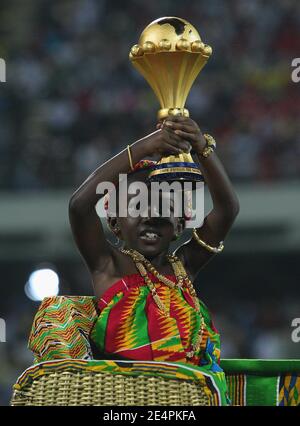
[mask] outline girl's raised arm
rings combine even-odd
[[[239,201],[227,174],[223,166],[216,153],[212,152],[207,158],[201,155],[206,145],[206,141],[197,124],[190,118],[176,116],[164,123],[178,135],[191,144],[206,183],[209,189],[213,204],[212,210],[207,214],[201,227],[196,230],[197,234],[202,241],[213,247],[218,247],[220,242],[224,240],[230,229],[239,211]],[[209,251],[197,242],[194,237],[187,243],[180,247],[177,251],[177,255],[183,259],[187,269],[193,278],[196,276],[199,271],[215,254]]]
[[[129,173],[131,169],[127,148],[106,162],[94,171],[72,195],[69,204],[69,218],[74,239],[78,248],[88,267],[91,272],[102,271],[106,268],[107,263],[111,260],[115,249],[109,243],[106,239],[100,219],[96,212],[95,207],[98,201],[103,195],[96,193],[98,184],[102,182],[111,182],[117,185],[120,173]],[[159,129],[158,130],[135,142],[130,147],[130,149],[133,165],[145,157],[155,155],[160,157],[164,155],[178,154],[181,149],[188,150],[188,144],[182,141],[180,137],[167,130]]]

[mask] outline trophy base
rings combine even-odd
[[[204,182],[204,179],[200,169],[196,163],[195,164],[190,154],[185,153],[177,156],[171,156],[162,158],[153,168],[149,175],[148,180],[150,182],[160,182],[164,181],[169,182],[176,181],[185,182]],[[196,187],[193,185],[193,189]]]
[[[192,184],[192,189],[196,189],[194,183],[197,182],[204,182],[204,180],[203,176],[196,175],[192,173],[187,172],[183,172],[179,173],[174,171],[174,172],[167,173],[150,177],[148,177],[148,182],[161,182],[165,181],[170,182],[174,181],[185,182],[191,182]]]

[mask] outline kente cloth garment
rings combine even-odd
[[[139,274],[135,274],[125,277],[110,287],[100,299],[98,305],[98,311],[99,315],[91,334],[92,339],[100,350],[106,353],[113,353],[129,359],[186,362],[198,365],[210,365],[218,370],[218,363],[220,359],[220,337],[214,326],[206,306],[201,302],[201,312],[205,320],[205,324],[200,351],[192,359],[187,359],[185,352],[191,349],[191,342],[198,332],[201,320],[200,315],[196,312],[192,296],[186,286],[181,289],[177,287],[172,289],[163,283],[159,283],[153,274],[149,273],[149,277],[155,285],[157,293],[167,309],[169,316],[165,316],[158,308],[147,285]],[[176,283],[176,277],[168,274],[169,279]]]
[[[200,327],[201,319],[195,308],[193,299],[188,288],[171,288],[164,284],[159,282],[153,274],[147,273],[154,284],[158,295],[168,310],[169,316],[165,316],[158,308],[147,285],[139,274],[133,274],[125,277],[114,284],[104,293],[98,303],[98,317],[91,332],[90,337],[101,352],[105,354],[114,354],[121,358],[133,360],[178,362],[194,365],[217,376],[222,388],[222,392],[226,393],[226,382],[224,372],[219,366],[220,358],[220,337],[213,323],[209,312],[204,303],[200,300],[201,312],[205,323],[200,350],[190,359],[186,357],[186,351],[191,350],[191,344]],[[176,283],[176,277],[172,275],[166,275],[171,280]]]
[[[242,406],[300,406],[300,360],[238,359],[226,359],[221,362],[222,367],[226,373],[228,391],[232,404]]]
[[[65,296],[62,295],[44,298],[34,318],[28,342],[28,348],[34,353],[34,363],[38,363],[55,359],[64,359],[68,358],[77,359],[93,359],[93,355],[89,337],[90,332],[97,317],[96,306],[96,298],[89,296]]]

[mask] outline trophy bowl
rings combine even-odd
[[[153,90],[161,106],[157,114],[158,121],[162,121],[170,115],[180,115],[188,117],[190,112],[185,108],[185,103],[193,83],[212,53],[212,48],[203,42],[194,26],[184,19],[176,17],[162,17],[150,23],[142,33],[137,44],[132,47],[129,54],[129,58],[132,64],[145,79]],[[180,180],[203,181],[203,177],[199,168],[189,153],[184,153],[177,156],[164,157],[158,163],[150,175],[150,180]]]

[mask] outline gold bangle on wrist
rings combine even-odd
[[[193,237],[196,241],[196,242],[209,251],[215,253],[220,253],[224,248],[224,246],[223,241],[220,242],[218,247],[215,247],[211,246],[203,241],[204,240],[201,240],[197,233],[196,228],[194,228],[193,231]]]
[[[206,141],[206,145],[203,150],[201,154],[203,157],[207,158],[216,148],[216,142],[214,138],[210,135],[205,133],[203,135]]]
[[[130,145],[127,145],[127,149],[128,157],[130,165],[131,171],[135,170],[134,169],[132,158],[131,153]]]

